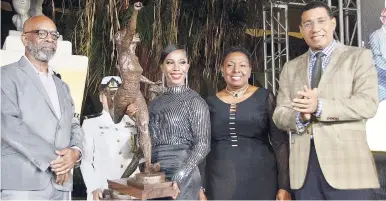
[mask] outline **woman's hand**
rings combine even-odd
[[[176,194],[171,197],[175,200],[180,192],[177,182],[173,182],[173,186],[172,184],[173,190],[176,190]]]
[[[199,194],[199,196],[198,200],[207,200],[207,198],[205,194],[203,189],[201,188]]]
[[[283,189],[279,189],[276,196],[276,200],[291,200],[291,196],[289,192]]]
[[[126,113],[130,116],[133,117],[136,113],[138,109],[138,106],[136,104],[133,103],[131,104],[127,107]]]

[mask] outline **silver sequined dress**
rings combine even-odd
[[[205,101],[193,90],[186,86],[167,87],[166,92],[155,100],[150,103],[149,108],[149,129],[152,142],[152,162],[158,162],[161,166],[161,171],[165,172],[167,179],[178,182],[180,193],[177,199],[197,200],[201,182],[200,174],[197,166],[206,156],[210,150],[210,144],[211,130],[209,109]]]

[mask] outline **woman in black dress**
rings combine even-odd
[[[272,116],[275,106],[274,96],[265,89],[249,85],[248,80],[251,74],[251,57],[249,52],[243,48],[233,47],[225,52],[221,70],[223,76],[227,84],[226,88],[206,100],[210,109],[212,131],[211,150],[206,159],[206,186],[208,199],[221,200],[246,200],[250,199],[257,200],[286,200],[291,199],[289,192],[289,146],[288,135],[275,126],[272,120]]]

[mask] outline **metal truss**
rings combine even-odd
[[[341,42],[347,45],[353,46],[354,45],[361,47],[363,47],[361,28],[362,27],[361,20],[361,0],[340,0],[339,3],[339,23],[338,21],[339,27],[339,37]],[[350,21],[354,22],[355,20],[355,25],[351,30],[350,25]],[[355,45],[354,40],[355,34],[357,34],[357,42]]]
[[[275,96],[278,89],[278,81],[280,73],[285,62],[289,61],[289,38],[288,31],[289,33],[288,20],[288,10],[293,7],[299,6],[303,6],[315,0],[294,0],[286,1],[270,0],[265,4],[263,6],[263,23],[264,35],[263,33],[264,56],[265,88],[271,89]],[[360,6],[361,0],[322,0],[318,0],[328,4],[332,9],[335,16],[338,12],[339,36],[335,33],[336,39],[347,45],[353,45],[355,34],[357,34],[357,46],[362,46],[361,27],[361,21],[360,14],[361,10]],[[351,29],[349,21],[355,18],[355,26]],[[268,51],[268,47],[270,47],[270,51]],[[334,1],[335,5],[331,2]]]

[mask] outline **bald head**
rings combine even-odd
[[[48,17],[43,15],[39,15],[41,16],[36,16],[32,17],[25,21],[23,29],[23,33],[28,32],[33,30],[44,29],[51,31],[56,30],[56,26],[54,22]]]
[[[26,48],[26,55],[30,60],[34,59],[38,60],[42,62],[48,62],[52,58],[56,51],[57,41],[60,35],[57,31],[55,23],[49,18],[43,15],[37,16],[32,17],[25,21],[23,29],[22,39],[23,43]]]

